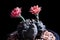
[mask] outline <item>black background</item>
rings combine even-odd
[[[52,30],[58,33],[59,35],[60,33],[59,32],[59,28],[58,30],[59,26],[60,26],[58,22],[59,22],[58,12],[57,11],[57,6],[56,8],[57,4],[54,3],[56,2],[50,2],[50,5],[48,0],[1,0],[0,3],[0,38],[3,40],[5,40],[7,38],[7,34],[8,34],[16,30],[17,26],[21,20],[22,19],[16,18],[11,18],[10,15],[12,9],[18,6],[18,7],[22,7],[22,15],[25,19],[29,18],[32,19],[30,18],[35,18],[35,16],[30,13],[29,14],[29,9],[31,6],[38,5],[42,7],[42,11],[40,13],[40,17],[39,15],[40,19],[41,21],[42,19],[42,21],[46,26],[47,28]],[[48,9],[49,9],[49,10],[48,11]]]

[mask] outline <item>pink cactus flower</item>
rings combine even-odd
[[[40,10],[41,12],[41,6],[40,8],[37,4],[36,6],[34,6],[30,8],[30,12],[33,14],[39,14]]]
[[[21,13],[21,8],[17,7],[13,9],[11,13],[11,16],[14,17],[20,17]]]

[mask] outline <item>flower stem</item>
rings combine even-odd
[[[25,21],[24,17],[20,15],[20,16],[23,20],[25,23]]]
[[[36,14],[37,21],[39,24],[39,14]]]
[[[36,14],[37,22],[40,27],[42,27],[42,29],[40,30],[44,31],[45,29],[45,25],[43,25],[43,23],[39,21],[39,14]]]

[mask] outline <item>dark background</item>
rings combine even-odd
[[[6,39],[8,34],[16,30],[17,26],[21,20],[22,19],[16,18],[11,18],[10,15],[12,9],[18,6],[18,7],[22,7],[22,14],[25,19],[29,18],[32,19],[30,18],[34,18],[36,17],[28,12],[30,7],[38,4],[38,5],[42,7],[42,10],[39,17],[40,17],[40,21],[41,19],[42,21],[46,26],[47,28],[52,30],[59,34],[60,36],[59,30],[60,29],[58,29],[60,25],[59,25],[58,21],[59,23],[59,16],[57,15],[59,15],[57,11],[57,6],[56,8],[57,4],[54,3],[56,2],[50,2],[50,5],[48,0],[1,0],[0,3],[0,38],[3,40],[5,40]],[[48,10],[49,8],[49,12]]]

